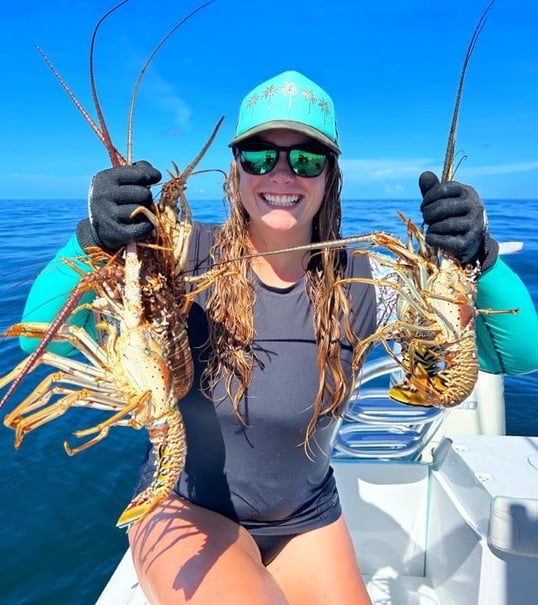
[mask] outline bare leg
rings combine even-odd
[[[236,523],[212,511],[200,507],[176,497],[171,497],[143,520],[129,530],[129,539],[135,566],[142,588],[152,605],[208,605],[216,603],[220,605],[289,605],[282,590],[262,564],[259,551],[250,534]]]
[[[289,605],[372,605],[361,576],[350,536],[343,517],[325,527],[295,536],[267,567],[287,597]]]

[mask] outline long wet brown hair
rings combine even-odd
[[[239,197],[239,175],[236,161],[233,160],[225,185],[225,191],[230,207],[230,214],[217,237],[211,254],[215,262],[230,261],[236,272],[218,277],[207,304],[209,327],[210,353],[203,380],[206,390],[210,393],[217,382],[224,380],[227,394],[231,398],[236,416],[244,423],[240,410],[240,403],[251,380],[256,360],[253,351],[254,334],[253,311],[255,296],[254,286],[250,278],[250,264],[249,260],[235,261],[250,253],[248,229],[249,218]],[[344,268],[339,249],[322,248],[311,256],[306,272],[307,292],[313,306],[314,330],[317,346],[317,362],[319,373],[319,386],[313,406],[313,414],[304,439],[307,446],[314,433],[319,417],[326,414],[337,415],[350,395],[353,385],[348,383],[340,358],[342,330],[349,343],[354,344],[356,339],[352,334],[349,323],[349,303],[342,285],[334,283],[343,275]],[[335,155],[329,154],[324,200],[313,220],[312,242],[338,239],[340,235],[342,175]]]

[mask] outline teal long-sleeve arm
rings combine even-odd
[[[480,313],[476,320],[476,333],[480,368],[487,372],[497,374],[518,374],[527,373],[538,369],[538,316],[528,290],[517,274],[499,257],[494,265],[480,276],[477,283],[477,292],[476,307],[480,310],[501,310],[518,309],[517,314],[508,313],[492,314]]]
[[[66,263],[64,259],[69,259],[83,272],[89,272],[88,266],[80,260],[87,256],[79,244],[75,235],[73,235],[41,272],[33,283],[23,311],[22,322],[41,322],[48,323],[52,322],[66,302],[69,296],[80,280],[82,275]],[[70,323],[83,327],[95,338],[95,328],[91,311],[83,309],[72,316]],[[62,355],[70,355],[76,351],[68,343],[53,343],[47,348],[56,353]],[[40,339],[21,337],[19,342],[21,347],[26,353],[31,353],[37,346]],[[90,291],[83,295],[78,305],[90,302],[96,294]]]

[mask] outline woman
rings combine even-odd
[[[371,277],[372,270],[367,258],[332,249],[316,253],[293,252],[263,256],[269,251],[339,237],[341,175],[338,165],[339,146],[332,99],[316,84],[297,72],[284,72],[256,87],[242,102],[232,147],[233,161],[226,188],[231,207],[230,217],[222,227],[196,224],[191,241],[190,262],[195,272],[204,272],[216,258],[226,260],[256,253],[237,274],[219,276],[213,287],[197,296],[188,320],[189,338],[196,364],[194,387],[180,404],[187,431],[188,452],[185,469],[172,496],[128,532],[139,580],[151,603],[332,605],[370,603],[340,506],[330,462],[331,435],[336,416],[342,411],[353,384],[351,365],[354,344],[376,331],[378,305],[375,287],[365,284],[337,285],[339,277]],[[454,182],[441,184],[431,172],[419,178],[429,242],[454,254],[463,263],[480,262],[478,305],[489,308],[520,308],[520,314],[481,317],[477,326],[481,367],[494,372],[530,371],[538,366],[529,331],[538,336],[538,321],[526,288],[498,257],[498,246],[488,233],[481,200],[473,188]],[[76,236],[56,257],[81,255],[84,248],[97,245],[112,253],[128,242],[148,238],[153,227],[140,216],[134,221],[129,218],[134,208],[152,203],[149,189],[162,175],[145,161],[99,173],[94,178],[89,198],[90,218],[79,223]],[[47,304],[53,277],[71,288],[79,277],[65,266],[44,272],[33,287],[24,320],[50,320],[56,310]],[[152,480],[151,456],[142,469],[138,491]]]

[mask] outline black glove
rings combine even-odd
[[[424,221],[428,226],[426,233],[426,241],[430,246],[440,248],[454,255],[462,265],[478,261],[483,272],[493,265],[498,255],[498,244],[489,234],[484,204],[476,191],[472,187],[453,181],[440,183],[436,175],[431,172],[423,172],[419,178],[419,185],[423,200],[420,207]]]
[[[91,183],[88,200],[89,218],[80,221],[77,227],[77,237],[82,249],[97,246],[112,254],[127,243],[144,240],[152,233],[153,225],[142,213],[130,218],[131,213],[142,205],[151,209],[152,195],[149,187],[157,183],[161,178],[161,173],[146,161],[140,161],[130,165],[104,170],[97,173]]]

